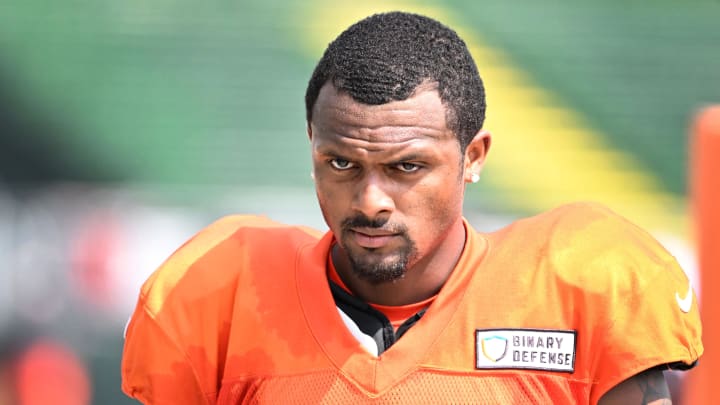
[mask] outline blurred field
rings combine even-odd
[[[471,47],[488,90],[488,128],[495,136],[489,166],[467,197],[467,216],[479,229],[492,230],[518,216],[532,214],[566,200],[597,199],[649,228],[694,272],[693,244],[687,206],[687,136],[691,118],[702,105],[720,102],[720,4],[712,0],[636,2],[617,1],[575,2],[554,0],[501,2],[456,0],[355,4],[250,0],[200,6],[190,2],[97,1],[90,4],[73,0],[59,3],[9,1],[0,5],[0,369],[17,360],[34,337],[49,337],[73,350],[87,370],[93,404],[132,404],[119,393],[119,362],[123,326],[132,308],[139,284],[181,241],[218,216],[236,212],[265,214],[282,221],[324,227],[314,200],[305,127],[303,98],[306,82],[325,44],[351,21],[375,11],[398,8],[432,14],[458,29]],[[0,380],[0,405],[5,386]]]

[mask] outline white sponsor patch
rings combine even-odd
[[[501,329],[476,330],[476,369],[527,369],[566,372],[573,373],[574,369],[576,348],[576,331],[570,330]]]

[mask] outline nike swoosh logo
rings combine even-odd
[[[693,298],[693,292],[690,283],[688,283],[688,289],[686,293],[684,298],[681,298],[677,291],[675,297],[679,307],[682,312],[687,313],[689,312],[692,306]]]

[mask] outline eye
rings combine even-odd
[[[412,173],[417,171],[422,167],[419,165],[414,163],[406,162],[402,162],[397,164],[396,163],[396,168],[402,172],[407,173]]]
[[[339,170],[348,170],[355,167],[355,165],[351,162],[347,160],[340,158],[335,158],[330,160],[329,161],[330,164],[334,169]]]

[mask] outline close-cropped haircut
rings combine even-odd
[[[370,105],[384,104],[394,100],[404,100],[412,96],[417,87],[426,82],[436,86],[445,109],[448,128],[457,135],[462,151],[482,127],[485,116],[485,91],[476,66],[464,42],[453,30],[437,21],[424,16],[402,12],[390,12],[370,16],[354,24],[338,36],[328,47],[316,67],[309,81],[305,97],[307,122],[311,122],[314,107],[321,88],[330,81],[338,91],[347,93],[357,102]]]

